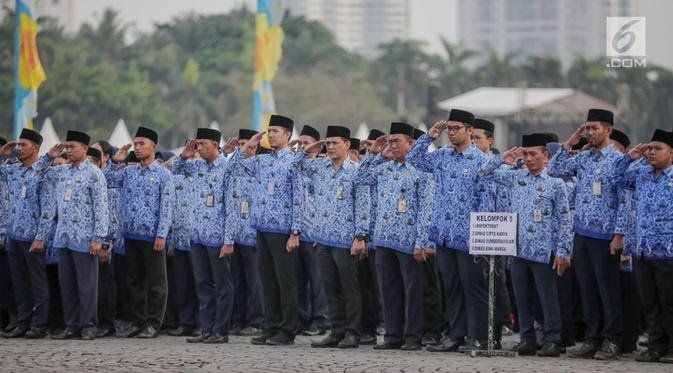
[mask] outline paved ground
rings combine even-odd
[[[47,339],[35,341],[20,339],[14,340],[0,339],[0,372],[140,372],[193,372],[197,371],[222,372],[374,372],[384,371],[401,372],[570,372],[673,372],[673,365],[636,363],[631,356],[625,356],[621,361],[605,362],[586,360],[576,360],[565,357],[555,358],[520,357],[514,358],[472,358],[456,353],[442,353],[390,351],[374,351],[370,345],[354,350],[340,350],[336,349],[318,350],[308,347],[312,337],[298,337],[295,346],[281,347],[253,346],[249,342],[249,337],[232,337],[231,343],[222,345],[186,344],[182,338],[162,336],[152,340],[106,338],[90,342],[74,340],[68,341],[55,341]]]

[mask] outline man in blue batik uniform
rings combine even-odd
[[[610,143],[609,137],[614,123],[613,112],[600,109],[591,109],[588,113],[587,121],[568,139],[552,158],[548,168],[548,174],[553,177],[566,178],[577,176],[575,209],[573,228],[575,234],[573,254],[576,274],[579,282],[584,318],[587,327],[585,342],[567,352],[570,357],[609,360],[618,359],[622,337],[622,307],[619,283],[619,252],[623,247],[623,233],[616,224],[619,205],[619,188],[615,185],[614,164],[622,156]],[[571,148],[582,140],[583,133],[586,138],[590,149],[581,152],[574,157],[569,157]]]
[[[122,226],[126,251],[126,271],[130,302],[130,327],[121,336],[125,337],[154,338],[162,324],[167,302],[167,280],[165,252],[166,240],[172,220],[174,188],[170,171],[154,161],[159,134],[149,128],[139,127],[133,141],[134,153],[139,162],[123,168],[116,172],[106,172],[108,183],[112,188],[121,188],[121,206]],[[131,144],[127,144],[118,151],[109,167],[115,167],[126,158]]]
[[[517,304],[521,342],[515,349],[521,355],[535,355],[549,357],[558,357],[561,350],[561,317],[555,275],[561,276],[569,265],[572,252],[571,227],[567,194],[563,180],[549,177],[545,171],[549,156],[546,146],[550,138],[545,134],[523,135],[522,148],[514,148],[491,159],[482,166],[482,172],[486,180],[493,181],[511,190],[511,209],[518,214],[518,233],[517,256],[512,260],[511,275]],[[531,307],[534,297],[539,297],[544,319],[544,344],[539,351],[534,326],[534,314]],[[527,170],[502,169],[502,164],[514,165],[517,159],[522,158]],[[550,265],[551,257],[555,261]]]

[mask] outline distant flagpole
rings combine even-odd
[[[255,16],[255,41],[253,95],[253,129],[263,132],[268,126],[268,117],[276,111],[274,98],[271,84],[275,76],[282,54],[283,31],[280,25],[284,11],[282,0],[257,0],[257,12]],[[261,143],[265,145],[265,140]]]
[[[37,91],[42,82],[46,79],[46,75],[41,64],[36,42],[36,36],[38,32],[37,11],[39,0],[16,0],[15,7],[15,34],[14,57],[14,114],[13,137],[17,139],[22,128],[33,128],[33,120],[37,115]]]

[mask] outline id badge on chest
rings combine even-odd
[[[69,188],[65,191],[63,200],[66,202],[68,202],[72,200],[72,194],[73,192],[71,188]]]
[[[20,192],[20,198],[25,199],[27,194],[27,189],[25,185],[23,185]]]
[[[212,194],[208,194],[206,198],[206,206],[209,207],[213,207],[214,205],[214,196]]]
[[[248,202],[244,200],[241,205],[241,214],[244,214],[242,215],[247,216],[249,213],[249,206]]]
[[[336,198],[339,200],[343,200],[344,198],[344,189],[343,185],[338,185],[336,191]]]
[[[269,182],[267,189],[267,194],[269,195],[273,195],[275,191],[275,186],[274,182]]]
[[[595,180],[592,185],[592,192],[594,196],[600,196],[602,193],[601,184],[600,180]]]
[[[406,213],[407,211],[407,202],[404,196],[400,196],[398,200],[397,207],[397,212],[400,213]]]
[[[540,209],[535,209],[534,212],[533,216],[534,218],[534,222],[540,223],[541,221],[542,223],[542,213]]]

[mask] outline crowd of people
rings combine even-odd
[[[640,334],[648,339],[635,358],[639,361],[673,363],[673,131],[656,130],[648,142],[632,146],[627,135],[615,127],[613,112],[591,108],[586,121],[564,143],[553,133],[524,134],[519,146],[500,153],[493,147],[495,125],[466,111],[453,109],[447,119],[437,122],[425,133],[404,122],[391,122],[388,134],[372,129],[367,139],[353,139],[349,127],[328,126],[325,135],[305,124],[297,140],[290,140],[295,122],[286,116],[272,115],[265,133],[240,128],[238,137],[223,141],[220,131],[200,127],[179,155],[158,151],[159,137],[155,130],[140,126],[132,143],[117,149],[80,131],[68,131],[66,141],[38,157],[42,139],[39,133],[25,128],[16,142],[4,142],[0,152],[1,305],[5,338],[95,339],[107,336],[153,338],[160,333],[185,337],[188,343],[227,343],[230,335],[250,335],[252,344],[273,346],[292,344],[297,334],[316,336],[312,348],[352,348],[372,344],[376,350],[421,350],[456,353],[488,348],[488,258],[469,253],[469,218],[471,212],[505,212],[518,214],[517,256],[497,258],[495,348],[501,348],[502,334],[520,333],[517,354],[613,360],[636,350]],[[444,132],[450,145],[432,149]]]

